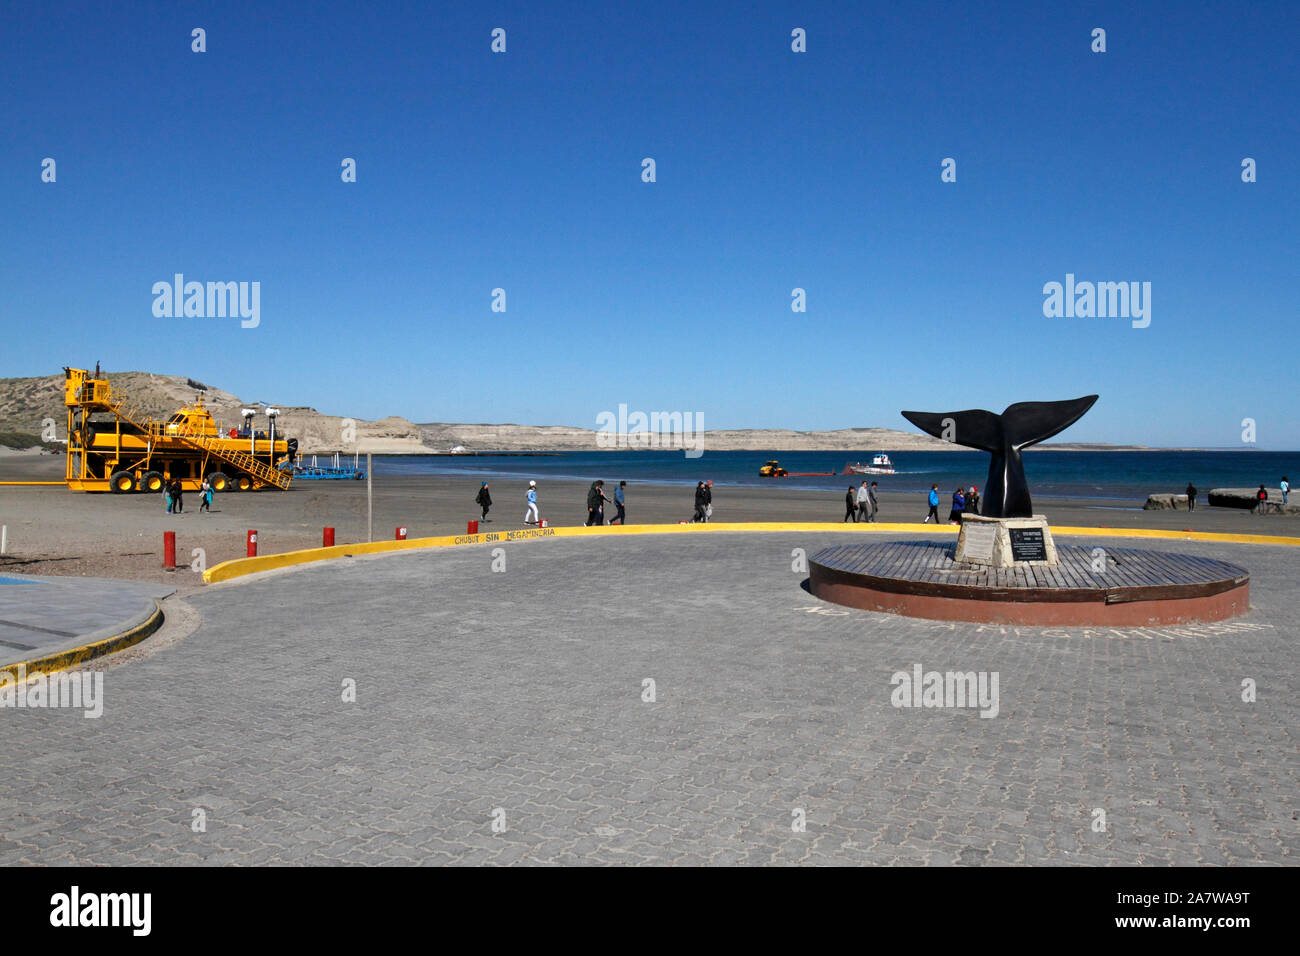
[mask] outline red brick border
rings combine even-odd
[[[833,603],[861,609],[936,620],[1040,626],[1084,625],[1129,626],[1219,621],[1243,614],[1249,610],[1249,578],[1204,584],[1197,595],[1189,585],[1141,588],[1141,596],[1090,589],[1062,589],[1055,599],[1042,588],[1021,596],[1007,589],[976,598],[961,595],[972,589],[933,583],[926,586],[927,593],[907,593],[890,587],[890,580],[838,571],[810,562],[810,590],[814,596]]]

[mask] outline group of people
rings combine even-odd
[[[977,486],[972,485],[965,491],[959,486],[952,494],[950,514],[947,521],[952,524],[960,524],[964,513],[979,515],[980,497]],[[928,513],[922,523],[928,523],[932,518],[937,525],[940,521],[938,510],[940,498],[937,484],[933,484],[928,494]]]
[[[183,501],[184,490],[180,479],[176,478],[164,485],[163,494],[167,514],[178,514],[183,513]],[[213,489],[208,479],[204,478],[200,487],[200,512],[208,511],[210,514],[214,493]]]
[[[602,480],[596,480],[591,485],[587,494],[587,526],[605,524],[604,506],[612,500],[604,494],[604,484]],[[526,509],[524,520],[525,525],[542,525],[538,500],[537,482],[530,479],[526,493]],[[625,524],[626,514],[626,482],[621,480],[613,495],[612,502],[617,510],[616,515],[609,520],[609,524]],[[483,481],[474,502],[481,508],[481,521],[488,521],[488,515],[492,502],[488,481]]]
[[[1190,480],[1185,492],[1189,511],[1194,511],[1199,491]],[[1283,506],[1288,503],[1290,487],[1288,476],[1282,476],[1280,483],[1280,488]],[[1255,495],[1256,502],[1261,505],[1269,500],[1269,494],[1265,485],[1261,484]],[[1257,506],[1256,510],[1263,512],[1262,508]]]
[[[873,481],[869,485],[864,479],[856,491],[853,485],[849,485],[846,495],[846,513],[841,522],[851,520],[855,523],[859,520],[866,522],[874,522],[878,511],[877,482]]]
[[[1255,510],[1259,513],[1264,513],[1263,504],[1267,502],[1269,498],[1269,494],[1264,484],[1261,484],[1255,496],[1258,503]],[[1290,488],[1289,479],[1284,475],[1280,482],[1280,488],[1282,500],[1284,507],[1288,502]],[[1189,496],[1189,507],[1191,500]]]
[[[611,498],[605,495],[603,481],[598,480],[593,482],[588,491],[587,498],[588,517],[585,523],[588,526],[605,524],[604,511],[604,505],[611,502]],[[617,510],[616,515],[610,519],[609,524],[625,524],[626,513],[625,509],[626,499],[626,481],[621,481],[614,491],[612,502]]]
[[[541,525],[541,520],[538,502],[537,485],[535,480],[530,480],[526,494],[526,510],[523,523],[531,525]],[[481,508],[481,516],[480,521],[487,522],[490,509],[493,503],[488,482],[483,480],[474,502]]]
[[[587,526],[605,524],[605,505],[612,502],[618,511],[609,521],[610,525],[626,523],[626,481],[620,481],[611,498],[605,495],[603,480],[592,481],[587,493]],[[876,522],[879,508],[877,482],[863,480],[860,486],[849,485],[845,498],[846,511],[842,521]],[[981,498],[977,486],[971,485],[968,489],[956,488],[952,495],[948,523],[960,525],[964,514],[980,515]],[[694,511],[689,523],[708,522],[712,516],[712,480],[700,480],[696,485],[694,495]],[[527,508],[523,523],[530,525],[541,525],[536,480],[530,480],[526,494]],[[167,486],[164,493],[169,513],[182,511],[182,489],[177,479]],[[937,483],[933,484],[928,494],[928,512],[922,523],[940,523],[939,507],[940,495]],[[481,508],[481,521],[487,521],[492,501],[488,482],[483,481],[474,502]],[[202,485],[203,503],[199,510],[209,510],[212,500],[212,490],[206,478]],[[1186,490],[1189,511],[1194,510],[1198,491],[1190,481]],[[1284,476],[1280,484],[1283,504],[1287,503],[1290,487],[1288,479]],[[1256,497],[1260,502],[1268,500],[1268,492],[1262,484]]]

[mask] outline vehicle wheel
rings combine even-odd
[[[88,447],[93,446],[96,436],[96,432],[94,428],[88,425],[82,429],[82,445]]]
[[[224,473],[217,471],[208,475],[208,481],[214,492],[225,492],[231,489],[231,481]]]
[[[145,474],[140,482],[140,490],[147,492],[159,493],[163,490],[164,482],[164,478],[162,474],[155,471],[150,471]]]
[[[235,487],[240,491],[249,491],[252,487],[252,479],[247,476],[240,476],[234,480]]]
[[[128,493],[134,491],[136,487],[136,482],[134,476],[129,472],[123,472],[119,471],[112,474],[110,478],[110,488],[113,493]]]

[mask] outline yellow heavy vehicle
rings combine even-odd
[[[161,422],[129,407],[120,397],[114,397],[109,381],[99,373],[65,367],[65,403],[68,414],[66,480],[69,488],[80,491],[126,493],[141,491],[161,493],[164,485],[178,479],[184,490],[197,491],[206,477],[215,491],[244,491],[265,488],[288,489],[292,476],[289,470],[297,456],[297,440],[275,436],[275,409],[268,409],[269,434],[254,429],[252,410],[244,409],[243,428],[232,428],[224,435],[200,396]]]

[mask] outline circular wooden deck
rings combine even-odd
[[[851,607],[940,620],[1037,625],[1102,625],[1125,626],[1223,620],[1249,610],[1249,573],[1241,567],[1206,557],[1124,548],[1058,547],[1059,564],[1051,567],[1037,565],[1000,569],[954,564],[954,543],[930,542],[895,542],[828,547],[809,558],[811,592],[821,599]],[[1099,552],[1105,556],[1105,571],[1096,570]]]

